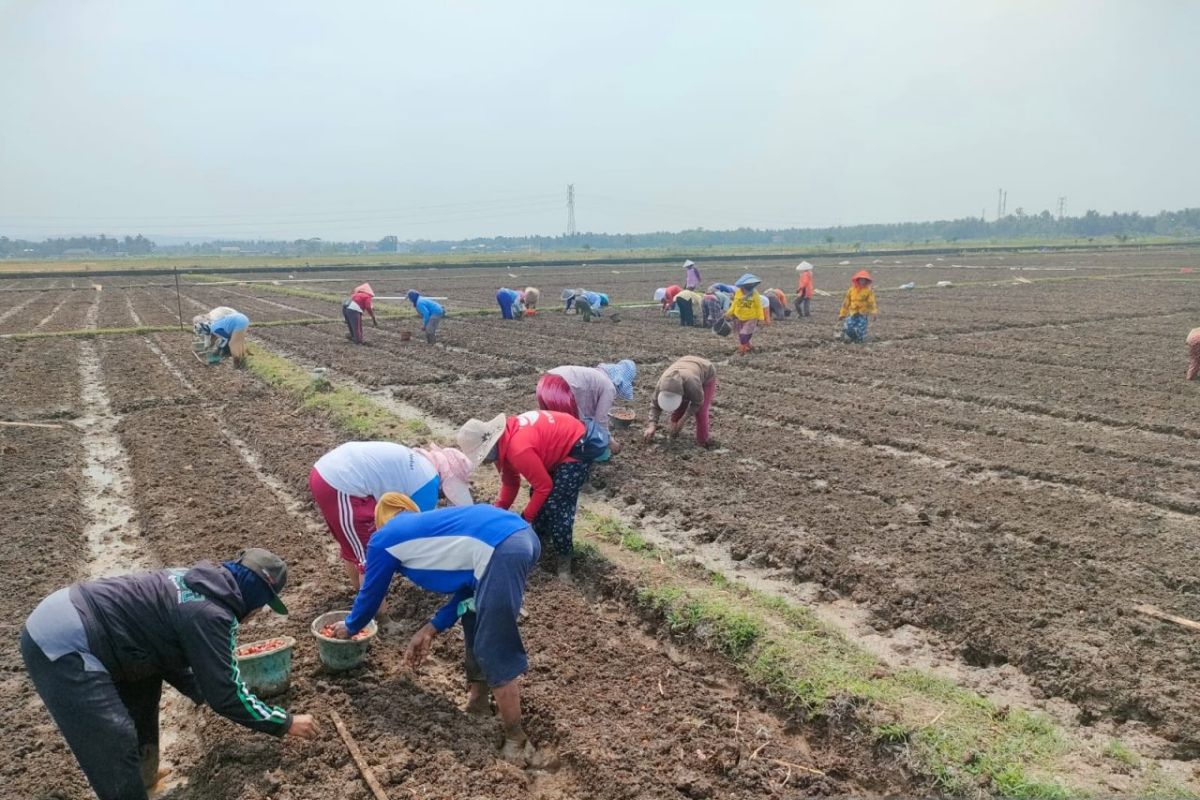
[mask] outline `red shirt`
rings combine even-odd
[[[666,292],[663,303],[663,309],[669,309],[676,297],[683,289],[677,285],[673,285],[666,288]]]
[[[370,312],[372,309],[372,295],[365,292],[356,292],[351,295],[350,299],[360,307],[363,312]]]
[[[569,414],[539,410],[508,418],[505,431],[499,441],[496,465],[501,474],[501,490],[495,505],[508,510],[515,500],[523,477],[531,484],[532,495],[522,514],[526,521],[532,523],[554,487],[550,472],[562,464],[574,460],[569,454],[585,433],[585,425]]]

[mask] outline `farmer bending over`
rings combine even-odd
[[[524,293],[509,288],[501,288],[496,295],[496,299],[502,314],[502,318],[508,320],[519,319],[524,316],[525,311],[524,298]]]
[[[247,316],[227,307],[217,307],[206,314],[193,317],[193,330],[196,335],[206,337],[206,353],[210,356],[208,360],[210,364],[214,364],[226,357],[232,356],[236,367],[244,366],[246,354],[245,333],[250,323]]]
[[[100,800],[144,800],[158,779],[159,707],[163,680],[191,699],[246,727],[275,736],[315,737],[318,729],[311,715],[290,715],[286,710],[261,702],[241,681],[234,653],[239,625],[265,605],[284,615],[288,612],[278,595],[286,586],[286,563],[269,551],[253,548],[220,566],[204,560],[189,568],[168,569],[83,582],[58,590],[43,600],[28,617],[20,633],[20,651],[33,684]]]
[[[445,314],[444,308],[436,302],[423,296],[416,290],[409,290],[406,295],[407,299],[411,302],[422,317],[422,325],[421,329],[426,335],[427,343],[434,344],[437,328]]]
[[[658,381],[652,401],[649,421],[644,431],[644,441],[650,441],[655,433],[662,412],[671,413],[669,431],[671,438],[677,437],[688,419],[694,416],[696,420],[696,441],[703,446],[710,445],[710,410],[717,386],[715,366],[708,360],[697,356],[685,356],[676,361],[666,369]]]
[[[591,419],[602,430],[609,432],[609,414],[616,396],[628,402],[633,399],[633,382],[636,377],[636,365],[632,360],[626,359],[614,364],[600,364],[596,367],[572,366],[557,367],[542,375],[536,389],[538,409],[566,413],[580,420]],[[620,452],[620,444],[610,438],[610,452],[614,455]]]
[[[488,691],[493,695],[505,733],[502,757],[523,767],[537,754],[522,728],[520,701],[520,676],[528,670],[528,660],[517,623],[529,573],[541,554],[539,539],[520,516],[485,504],[443,509],[416,514],[416,506],[404,495],[389,493],[382,498],[377,511],[378,530],[368,545],[366,577],[347,619],[334,625],[334,636],[347,639],[367,626],[377,612],[397,571],[421,588],[452,596],[412,638],[404,655],[405,662],[415,668],[428,656],[435,636],[462,619],[465,644],[465,667],[468,684],[467,711],[478,714],[490,714]]]
[[[591,462],[608,454],[608,435],[593,422],[585,423],[565,413],[538,410],[507,418],[502,414],[488,421],[471,419],[456,433],[459,446],[473,463],[494,463],[501,475],[501,491],[494,505],[508,510],[516,499],[523,477],[530,483],[531,495],[522,515],[540,536],[549,536],[558,554],[558,576],[562,580],[570,583],[573,548],[573,528],[579,492],[588,475]]]
[[[372,301],[375,294],[369,283],[364,283],[354,289],[349,299],[343,302],[343,315],[349,330],[348,336],[355,344],[363,344],[363,313],[369,314],[375,327],[378,327],[377,319],[374,312]]]
[[[456,506],[472,504],[468,480],[474,466],[459,450],[438,448],[435,444],[423,450],[385,441],[356,442],[344,443],[322,456],[310,471],[309,484],[313,498],[339,548],[344,569],[355,591],[359,589],[365,565],[367,545],[375,529],[375,511],[377,500],[389,492],[399,492],[409,496],[421,512],[437,508],[440,493]]]

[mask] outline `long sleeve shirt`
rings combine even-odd
[[[501,490],[496,502],[498,508],[509,509],[517,497],[522,477],[531,484],[532,494],[522,514],[526,521],[532,523],[554,487],[551,472],[572,458],[571,452],[585,433],[585,424],[568,414],[539,410],[508,418],[505,432],[499,440],[496,465],[501,475]]]
[[[202,561],[189,569],[180,568],[102,579],[73,585],[69,593],[86,631],[90,651],[118,683],[155,678],[165,679],[196,702],[203,702],[223,716],[246,727],[281,737],[291,725],[291,716],[282,708],[268,705],[251,693],[240,677],[235,652],[239,619],[247,612],[237,582],[225,567]]]
[[[393,442],[378,441],[343,443],[322,456],[313,467],[332,488],[350,496],[379,498],[388,491],[400,492],[411,497],[438,475],[433,464],[410,448]],[[436,494],[433,499],[436,506]]]
[[[683,289],[678,285],[672,285],[666,288],[666,292],[662,304],[664,310],[671,308],[674,303],[676,297]]]
[[[808,271],[802,271],[798,280],[797,295],[801,298],[812,298],[814,288],[811,269]]]
[[[873,314],[877,313],[876,297],[875,292],[871,286],[861,287],[853,285],[846,292],[839,314],[839,318],[843,318],[849,315],[862,314]]]
[[[527,527],[528,523],[516,514],[483,504],[440,509],[417,514],[401,513],[373,534],[368,544],[364,579],[345,624],[352,635],[366,627],[378,611],[395,573],[399,572],[419,587],[436,593],[450,595],[449,601],[432,616],[431,623],[440,633],[457,621],[459,604],[472,596],[489,563],[495,548],[511,535]]]
[[[568,384],[581,418],[593,419],[603,430],[607,431],[609,423],[608,416],[616,396],[616,387],[607,373],[594,367],[572,366],[563,366],[549,370],[550,374],[559,376]]]
[[[732,316],[743,322],[754,320],[763,322],[767,319],[763,306],[764,299],[760,293],[755,291],[748,295],[744,293],[742,289],[736,289],[729,312]]]
[[[421,295],[414,304],[415,308],[421,315],[423,325],[427,325],[433,315],[444,315],[444,308],[434,301]]]
[[[373,309],[372,304],[372,296],[366,292],[353,292],[350,297],[351,302],[358,307],[358,310],[367,313],[371,313]]]
[[[696,356],[685,356],[670,365],[660,377],[652,397],[650,413],[650,423],[658,424],[662,411],[658,405],[658,396],[660,392],[667,392],[681,394],[687,404],[685,418],[695,414],[704,400],[704,385],[717,377],[715,367],[709,360]]]

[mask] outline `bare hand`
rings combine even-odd
[[[669,433],[671,438],[676,438],[681,432],[683,428],[683,419],[678,422],[672,422],[669,426]]]
[[[296,736],[305,739],[315,739],[320,732],[320,729],[312,715],[304,714],[302,715],[294,715],[290,726],[287,732],[288,736]]]
[[[643,441],[648,443],[652,439],[656,430],[656,425],[650,424],[646,426],[643,432]]]
[[[339,639],[350,639],[351,635],[344,621],[340,621],[333,624],[332,637]]]
[[[436,629],[430,623],[426,623],[411,639],[403,658],[405,664],[411,668],[416,668],[424,661],[431,651],[433,641],[437,633]]]

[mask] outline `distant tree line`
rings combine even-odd
[[[142,255],[152,252],[199,255],[246,254],[291,256],[410,252],[414,253],[579,250],[671,249],[684,250],[718,246],[781,246],[801,248],[860,248],[883,243],[903,245],[952,245],[959,242],[1016,241],[1135,241],[1149,237],[1180,238],[1200,237],[1200,207],[1141,216],[1138,212],[1103,214],[1091,209],[1081,216],[1058,219],[1047,210],[1032,215],[1021,208],[994,222],[970,217],[952,220],[813,228],[708,230],[704,229],[638,234],[583,233],[575,235],[477,238],[466,240],[421,240],[402,242],[393,235],[374,241],[338,242],[315,238],[288,240],[223,240],[160,246],[141,235],[120,239],[106,236],[57,238],[34,242],[0,236],[0,257],[60,257],[89,252],[99,255]]]
[[[109,237],[105,235],[90,237],[51,238],[40,242],[27,241],[0,236],[0,257],[60,257],[68,255],[94,255],[113,256],[121,254],[134,255],[147,255],[157,248],[154,242],[140,234],[134,237],[126,236],[122,238]]]

